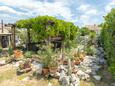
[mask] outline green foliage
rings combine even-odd
[[[85,48],[85,53],[86,51],[87,55],[91,55],[91,56],[95,54],[95,50],[93,46],[88,46]]]
[[[28,52],[25,52],[24,56],[27,58],[31,58],[33,56],[31,55],[35,53],[31,51],[26,51]]]
[[[82,27],[80,30],[81,36],[89,35],[91,31],[86,27]]]
[[[0,48],[0,52],[1,54],[3,49],[1,48]]]
[[[63,21],[65,20],[61,20],[54,17],[46,16],[38,16],[40,17],[30,18],[32,19],[21,20],[16,22],[17,27],[22,28],[27,28],[31,29],[31,38],[32,38],[31,40],[36,42],[44,40],[48,38],[48,37],[52,37],[59,36],[63,37],[64,40],[69,40],[67,39],[72,40],[76,38],[76,36],[78,27],[73,24],[74,23]]]
[[[114,65],[115,61],[115,9],[112,9],[110,13],[108,13],[108,15],[103,18],[105,18],[105,22],[102,24],[101,25],[102,29],[103,28],[101,32],[101,40],[103,44],[103,48],[105,49],[105,52],[109,66],[109,69],[114,76],[115,76],[115,63]]]
[[[52,47],[52,45],[51,44],[47,45],[46,45],[41,48],[43,49],[41,53],[40,51],[39,54],[41,57],[42,62],[44,65],[44,67],[47,67],[54,66],[54,63],[56,66],[56,61],[55,63],[56,59],[55,52],[53,52]]]
[[[13,54],[13,50],[10,46],[8,49],[8,54],[11,55]]]

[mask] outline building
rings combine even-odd
[[[100,29],[99,25],[95,24],[91,25],[86,25],[85,27],[89,28],[91,30],[95,31],[97,34],[100,33],[101,27]]]
[[[0,47],[4,48],[8,48],[10,46],[13,48],[15,48],[15,25],[11,24],[3,24],[3,20],[0,25]]]

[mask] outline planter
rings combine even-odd
[[[80,58],[80,60],[82,63],[84,59],[82,58]]]
[[[67,61],[63,61],[63,65],[67,65],[69,63]]]
[[[74,61],[74,65],[79,65],[80,63],[80,61],[76,60]]]
[[[31,68],[27,68],[25,69],[20,69],[22,70],[18,69],[17,70],[17,75],[21,75],[21,74],[29,72],[33,69]]]
[[[58,70],[57,67],[50,67],[49,70],[51,74],[55,74],[57,71]]]
[[[48,67],[44,67],[42,70],[43,75],[48,75],[49,73],[49,68]]]

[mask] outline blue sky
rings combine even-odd
[[[64,20],[73,22],[75,24],[80,26],[92,24],[99,24],[104,21],[103,16],[105,16],[109,11],[110,13],[111,8],[115,8],[115,0],[0,0],[0,19],[3,19],[5,23],[14,23],[18,20],[23,19],[34,17],[41,15],[45,15],[54,16],[60,19],[64,19]]]

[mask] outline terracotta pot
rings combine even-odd
[[[80,61],[75,60],[74,63],[75,65],[79,65],[80,63]]]
[[[84,59],[82,58],[80,58],[81,63]]]
[[[55,74],[57,71],[58,70],[57,67],[50,67],[49,69],[50,73]]]
[[[43,75],[45,75],[49,74],[49,68],[48,67],[44,67],[42,70]]]
[[[67,65],[69,63],[67,61],[63,61],[63,65]]]

